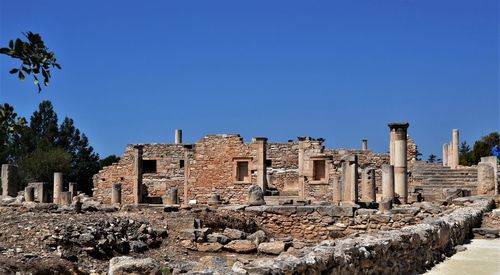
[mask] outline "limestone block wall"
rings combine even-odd
[[[272,187],[276,188],[281,194],[286,194],[287,189],[298,189],[298,142],[289,142],[287,143],[269,143],[267,146],[267,158],[269,166],[267,168],[267,172],[268,184]]]
[[[327,240],[314,247],[301,249],[296,254],[282,253],[277,257],[272,259],[258,259],[242,267],[250,274],[391,274],[404,274],[423,273],[437,262],[442,261],[445,254],[452,253],[453,247],[464,243],[467,238],[471,236],[472,229],[480,224],[483,212],[488,211],[493,207],[494,203],[492,199],[477,199],[473,203],[442,216],[432,222],[406,226],[398,230],[383,231],[373,234],[362,234],[356,237],[337,240]]]
[[[122,183],[122,203],[133,203],[133,172],[134,174],[133,166],[134,160],[133,149],[131,145],[129,145],[122,156],[120,157],[120,161],[109,166],[104,167],[103,169],[93,176],[93,195],[95,199],[104,203],[111,203],[111,189],[113,183]]]
[[[210,195],[217,193],[221,196],[221,200],[231,203],[242,203],[247,201],[247,191],[249,186],[256,183],[256,172],[257,150],[254,143],[245,144],[240,135],[234,134],[227,135],[210,135],[205,137],[196,143],[196,147],[193,158],[190,162],[188,186],[188,199],[195,199],[201,203],[205,203]],[[248,169],[251,176],[245,181],[239,182],[235,181],[236,163],[239,161],[248,161]]]

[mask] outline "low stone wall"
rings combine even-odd
[[[418,207],[395,208],[390,211],[381,212],[374,209],[357,209],[353,207],[345,206],[320,205],[300,206],[265,206],[254,206],[246,207],[243,212],[243,207],[230,207],[218,209],[218,213],[223,216],[242,216],[243,219],[250,220],[254,220],[259,228],[276,237],[285,237],[290,236],[297,239],[310,240],[321,240],[334,239],[346,236],[355,233],[375,232],[381,230],[387,230],[400,228],[404,226],[416,224],[427,218],[432,217],[432,213]],[[433,209],[436,214],[442,211]]]
[[[483,198],[475,198],[471,203],[448,214],[429,222],[405,227],[398,230],[384,231],[373,234],[364,234],[357,237],[333,241],[327,240],[312,248],[305,248],[298,250],[294,253],[286,252],[273,259],[258,259],[241,267],[250,274],[388,274],[421,273],[443,259],[445,254],[450,254],[455,246],[463,243],[471,234],[472,229],[481,222],[483,212],[490,210],[494,204],[493,199]]]

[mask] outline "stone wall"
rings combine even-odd
[[[293,254],[286,252],[273,259],[257,259],[241,267],[250,274],[366,274],[367,272],[375,274],[387,274],[422,273],[438,262],[444,260],[444,255],[453,253],[454,246],[462,244],[471,236],[472,229],[480,224],[483,212],[488,211],[494,206],[493,199],[479,198],[464,207],[457,209],[450,213],[425,223],[404,227],[399,230],[382,231],[374,234],[363,234],[356,237],[337,240],[327,240],[314,247],[300,249]]]

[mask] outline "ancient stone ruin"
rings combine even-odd
[[[47,258],[62,270],[76,269],[121,274],[129,272],[156,274],[205,272],[211,274],[271,274],[422,273],[456,251],[456,247],[474,235],[484,238],[498,238],[500,212],[495,209],[500,201],[498,167],[495,157],[484,157],[477,166],[461,167],[458,161],[459,132],[455,128],[452,132],[452,142],[443,145],[443,164],[436,164],[417,161],[417,146],[408,135],[409,123],[388,123],[389,154],[377,154],[368,149],[368,139],[362,139],[361,149],[334,149],[325,147],[321,138],[302,137],[283,143],[274,143],[263,137],[255,137],[248,144],[237,134],[209,135],[192,144],[183,144],[181,130],[176,130],[174,144],[132,144],[127,146],[119,162],[106,167],[94,176],[93,195],[78,193],[76,184],[64,182],[64,173],[55,172],[53,183],[33,182],[20,191],[15,165],[2,165],[2,204],[0,208],[1,226],[6,229],[12,220],[35,232],[24,236],[13,231],[7,234],[17,236],[10,244],[5,234],[0,236],[0,240],[10,245],[0,251],[17,260],[18,270],[0,257],[0,274],[25,270]]]

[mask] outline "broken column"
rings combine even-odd
[[[176,129],[175,132],[175,144],[182,144],[182,130],[180,129]]]
[[[358,179],[358,159],[357,155],[348,155],[342,158],[342,162],[343,160],[342,167],[342,182],[343,186],[342,190],[343,196],[342,201],[345,202],[356,203],[358,200],[358,183],[357,185]]]
[[[263,137],[256,137],[251,141],[255,144],[256,144],[257,156],[256,167],[255,167],[257,171],[257,184],[262,190],[265,193],[267,189],[267,185],[266,178],[267,180],[266,158],[266,150],[267,138]]]
[[[375,174],[375,169],[371,168],[367,168],[363,169],[362,179],[361,192],[361,198],[363,202],[372,202],[376,201],[376,192],[375,187],[376,189]]]
[[[71,205],[72,201],[71,192],[67,191],[63,192],[60,192],[59,199],[59,204],[62,205],[67,205],[65,206]]]
[[[394,197],[394,165],[384,164],[382,166],[382,201],[389,200],[393,201]]]
[[[77,183],[71,182],[69,184],[69,190],[68,190],[71,194],[72,197],[74,197],[78,195],[77,192]]]
[[[111,203],[114,204],[121,204],[121,189],[122,185],[119,183],[113,183],[112,186],[111,199]]]
[[[442,162],[443,166],[447,166],[449,165],[448,162],[448,145],[447,143],[443,145],[443,153]]]
[[[48,203],[49,201],[49,197],[48,193],[49,189],[49,184],[45,182],[39,182],[35,184],[36,186],[37,200],[41,203]]]
[[[138,145],[134,146],[134,171],[133,192],[134,204],[138,204],[142,202],[142,164],[143,146],[141,145]]]
[[[9,164],[2,164],[1,171],[2,192],[2,196],[8,196],[15,197],[17,196],[19,184],[20,184],[19,179],[17,172],[17,166],[16,166]]]
[[[166,200],[165,204],[168,205],[174,205],[179,204],[178,193],[178,189],[175,187],[171,187],[173,188],[170,188],[166,197]]]
[[[494,156],[490,156],[488,157],[482,157],[480,162],[477,167],[478,178],[478,182],[477,193],[480,195],[495,195],[499,194],[498,177],[497,179],[498,171],[497,158]]]
[[[454,169],[456,169],[459,165],[459,133],[458,129],[453,129],[452,138],[452,159],[451,164],[452,164],[451,168]]]
[[[362,142],[362,151],[367,151],[368,149],[368,141],[367,139],[363,139]]]
[[[24,197],[26,202],[33,202],[35,198],[35,188],[31,186],[29,186],[25,188]]]
[[[391,134],[394,130],[394,165],[395,191],[399,196],[400,202],[406,204],[407,202],[408,193],[407,182],[408,181],[407,174],[407,130],[410,124],[406,123],[388,123],[391,130]]]
[[[342,200],[342,186],[341,177],[339,176],[334,176],[333,179],[333,202],[335,205],[339,205],[339,204]]]
[[[60,197],[61,193],[63,190],[63,173],[59,172],[55,172],[57,173],[54,173],[53,192],[53,203],[58,204],[60,204]]]
[[[305,198],[305,185],[304,166],[305,146],[305,142],[306,138],[304,137],[299,137],[298,159],[298,165],[299,183],[298,181],[299,189],[299,198],[302,200],[306,199]]]

